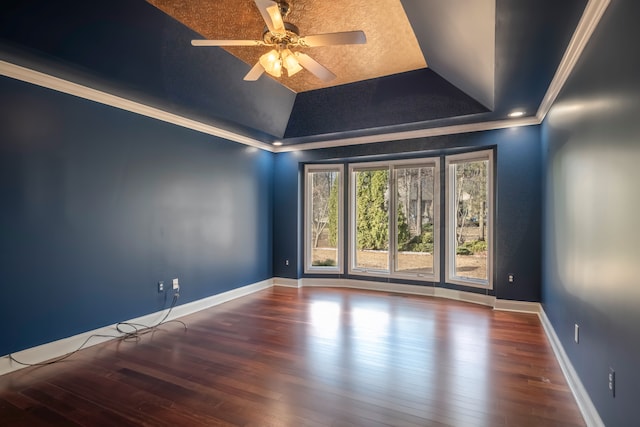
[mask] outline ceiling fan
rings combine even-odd
[[[308,55],[291,48],[355,44],[366,44],[366,37],[364,31],[352,31],[300,36],[298,28],[294,25],[284,21],[290,10],[290,4],[285,0],[254,0],[266,24],[262,40],[192,40],[191,45],[196,46],[268,46],[273,47],[270,51],[262,55],[259,60],[245,76],[244,81],[256,81],[265,71],[275,77],[281,77],[284,67],[288,76],[292,76],[304,68],[326,83],[336,78],[335,74]]]

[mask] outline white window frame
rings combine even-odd
[[[305,200],[304,207],[305,216],[304,231],[304,252],[305,256],[304,271],[307,274],[343,274],[344,270],[343,253],[344,255],[344,206],[344,165],[340,164],[306,164],[304,170],[304,182],[305,180],[304,195]],[[313,227],[311,223],[313,219],[311,210],[312,206],[312,182],[309,178],[310,173],[315,173],[317,172],[338,172],[338,214],[337,247],[337,255],[336,266],[313,266],[312,261],[313,251],[311,246],[312,240]]]
[[[445,156],[445,202],[446,206],[445,235],[445,281],[452,284],[489,289],[493,289],[494,242],[495,208],[494,150],[483,150],[474,152]],[[452,194],[455,189],[455,179],[454,170],[451,166],[460,163],[471,162],[473,161],[488,161],[487,184],[488,188],[487,231],[487,280],[476,279],[455,275],[455,268],[456,253],[455,255],[456,213],[457,207],[453,206],[455,199]]]
[[[389,270],[371,269],[360,268],[355,266],[357,248],[356,247],[357,238],[356,233],[357,229],[356,224],[356,178],[354,172],[359,171],[389,169],[389,176],[391,176],[391,171],[389,166],[389,162],[366,162],[368,163],[349,164],[349,185],[350,189],[349,196],[349,236],[348,240],[349,248],[348,270],[350,274],[354,274],[368,276],[388,276],[392,266],[389,263]],[[389,221],[389,253],[391,250],[391,221]]]
[[[391,208],[393,213],[391,222],[392,230],[396,230],[393,237],[392,265],[391,270],[393,276],[416,280],[423,280],[433,282],[439,282],[440,278],[440,212],[441,208],[440,199],[440,157],[433,157],[414,160],[400,161],[393,162],[392,169],[392,190],[396,188],[398,169],[430,167],[434,167],[433,212],[433,238],[434,242],[433,257],[433,273],[411,273],[404,271],[397,271],[397,260],[396,256],[397,250],[397,202],[396,191],[392,199]]]
[[[428,157],[415,159],[361,163],[349,164],[349,171],[349,236],[348,240],[349,250],[348,270],[349,274],[364,276],[397,278],[433,282],[439,282],[440,278],[440,220],[440,157]],[[397,169],[424,167],[434,167],[434,195],[433,206],[434,218],[433,231],[434,235],[433,268],[432,274],[397,271],[396,249],[397,245],[397,199],[396,195]],[[355,172],[360,171],[385,169],[389,169],[389,239],[388,260],[389,270],[384,270],[358,267],[355,265],[357,248],[356,241],[356,179]]]

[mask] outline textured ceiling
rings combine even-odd
[[[356,45],[304,48],[305,52],[336,74],[338,78],[326,83],[305,71],[291,77],[283,76],[276,80],[296,93],[345,84],[425,68],[427,64],[402,6],[399,0],[343,0],[338,2],[318,0],[292,0],[291,10],[286,20],[297,26],[303,35],[359,30],[364,31],[367,37],[366,45]],[[195,0],[191,1],[173,0],[146,0],[207,39],[252,40],[261,40],[265,24],[253,0]],[[269,47],[227,47],[226,50],[252,67]],[[218,49],[214,47],[193,47],[193,49]],[[262,78],[271,78],[266,73]],[[239,80],[245,76],[237,75]]]

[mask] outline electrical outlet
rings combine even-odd
[[[574,339],[575,343],[579,343],[579,326],[580,325],[576,324],[574,326]]]
[[[289,264],[289,259],[286,259],[285,261],[285,265],[288,266]]]
[[[612,396],[613,397],[615,398],[615,373],[614,369],[610,367],[609,369],[608,380],[608,386]]]
[[[508,273],[508,282],[510,283],[514,283],[515,279],[515,275],[510,273],[509,275]]]
[[[172,282],[172,289],[175,290],[179,291],[180,287],[178,278],[174,278]]]
[[[164,283],[163,281],[159,281],[158,284],[158,293],[160,293],[164,291]]]

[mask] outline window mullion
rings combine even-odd
[[[390,201],[389,224],[389,272],[393,275],[396,271],[397,249],[397,186],[396,188],[397,179],[396,175],[397,169],[391,166],[389,176],[390,181],[389,184],[389,197]]]

